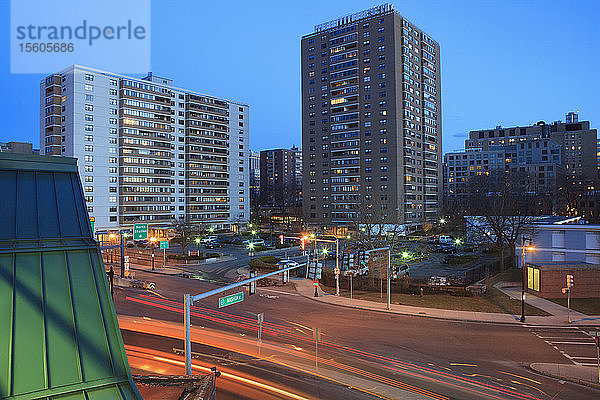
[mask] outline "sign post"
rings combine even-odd
[[[571,323],[570,312],[570,296],[571,288],[573,285],[573,275],[567,274],[566,277],[566,283],[567,289],[566,287],[567,295],[567,311],[568,323]]]
[[[169,241],[167,240],[163,241],[160,241],[160,249],[163,249],[163,269],[166,265],[166,249],[170,248],[169,247]]]
[[[600,331],[591,331],[587,333],[594,338],[596,346],[597,352],[597,356],[598,376],[598,383],[600,383]]]
[[[134,224],[133,236],[133,240],[146,240],[148,237],[148,224]]]

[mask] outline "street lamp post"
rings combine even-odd
[[[150,239],[152,251],[152,269],[154,272],[155,268],[155,248],[154,250],[156,240],[158,240],[154,237],[151,237]]]
[[[201,238],[196,238],[195,241],[197,245],[197,250],[198,254],[197,254],[199,257],[199,245],[201,240],[199,239]]]
[[[526,238],[522,235],[522,273],[521,308],[521,316],[520,321],[524,323],[526,319],[525,314],[525,291],[526,269],[525,257],[526,253],[526,249],[529,250],[529,249],[533,250],[533,248],[530,244],[530,246],[526,248],[525,243],[526,239],[531,243],[531,238]]]

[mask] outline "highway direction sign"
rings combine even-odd
[[[133,239],[134,240],[146,240],[148,236],[148,224],[134,224]]]
[[[219,308],[225,307],[239,302],[243,301],[243,292],[239,292],[234,294],[220,298],[219,299]]]
[[[160,241],[160,249],[168,249],[169,247],[169,241]]]

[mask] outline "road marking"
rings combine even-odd
[[[289,323],[297,326],[309,331],[312,332],[314,329],[311,328],[298,323],[297,323],[287,320],[283,320]]]
[[[542,383],[538,381],[525,377],[515,374],[503,371],[497,371],[500,373],[516,377],[541,385]]]
[[[152,290],[147,290],[150,292],[164,299],[169,300],[170,300],[170,299]]]
[[[448,365],[453,366],[463,366],[476,367],[478,366],[474,364],[458,363],[451,363]]]
[[[272,289],[258,288],[258,290],[262,291],[266,291],[278,293],[295,296],[300,296],[300,294],[296,293],[294,293],[282,291]]]
[[[591,345],[595,346],[595,343],[591,342],[558,342],[554,341],[556,342],[550,342],[553,344],[558,344],[575,345]],[[553,346],[553,347],[557,348],[554,346]]]

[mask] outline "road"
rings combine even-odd
[[[193,349],[204,361],[216,355],[245,359],[245,372],[254,375],[254,368],[263,368],[272,373],[299,374],[298,368],[304,369],[306,375],[303,379],[285,381],[286,388],[309,398],[352,398],[338,396],[334,390],[345,390],[344,385],[315,381],[313,328],[323,333],[318,355],[321,374],[343,383],[349,377],[360,383],[357,388],[375,393],[385,393],[391,398],[441,398],[464,399],[481,398],[498,399],[598,399],[600,391],[536,375],[526,368],[531,362],[570,363],[569,358],[536,334],[541,328],[456,322],[372,312],[327,305],[298,295],[291,285],[278,287],[258,288],[258,295],[247,297],[243,302],[219,310],[216,298],[204,299],[195,304],[192,315],[192,326],[204,330],[193,335],[194,340],[205,345],[194,344]],[[181,307],[183,293],[200,293],[216,287],[214,283],[191,279],[161,276],[138,271],[138,278],[153,280],[157,285],[156,293],[149,293],[136,289],[116,289],[115,304],[120,316],[148,317],[155,321],[173,324],[168,334],[152,332],[143,319],[134,332],[124,330],[125,343],[173,354],[173,348],[182,349],[179,329],[182,320]],[[277,363],[262,361],[255,351],[238,342],[238,338],[256,338],[256,315],[259,311],[265,314],[263,337]],[[215,268],[215,272],[229,271],[240,263]],[[308,393],[306,382],[312,378],[314,389]],[[321,395],[316,388],[332,391],[330,396]],[[229,336],[214,342],[216,334]],[[145,339],[139,336],[141,331],[150,336]]]

